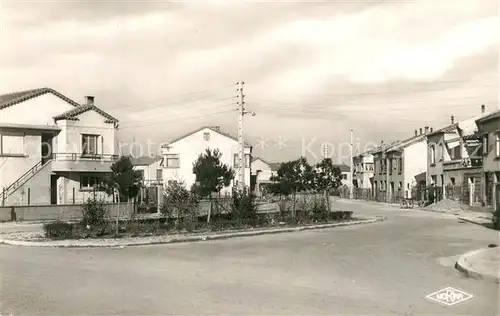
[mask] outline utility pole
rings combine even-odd
[[[353,155],[353,129],[350,129],[350,175],[349,192],[349,196],[351,200],[353,197]]]
[[[241,192],[245,187],[245,174],[244,176],[246,164],[245,153],[245,147],[243,129],[243,119],[244,115],[249,114],[256,116],[255,112],[249,112],[245,111],[245,107],[244,106],[245,102],[244,100],[245,96],[243,92],[243,86],[245,82],[241,81],[237,83],[238,89],[237,87],[239,101],[238,102],[238,137],[239,149],[238,158],[239,162],[238,187]]]

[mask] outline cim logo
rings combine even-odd
[[[436,302],[438,302],[448,306],[451,306],[467,300],[473,298],[473,295],[457,289],[450,287],[448,287],[428,295],[426,298]]]

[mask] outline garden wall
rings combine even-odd
[[[38,221],[61,220],[67,221],[70,220],[77,220],[82,218],[82,205],[74,204],[69,205],[49,205],[27,206],[18,206],[0,207],[0,221],[9,221],[13,220],[18,221]],[[106,204],[109,216],[114,217],[120,212],[120,217],[129,217],[134,208],[134,204],[128,203],[122,203]]]

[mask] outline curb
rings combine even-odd
[[[485,248],[469,252],[461,256],[458,260],[455,265],[455,269],[456,269],[467,277],[475,279],[479,279],[484,280],[491,281],[495,283],[500,284],[500,276],[496,276],[488,274],[481,273],[474,270],[471,266],[468,259],[473,256],[478,255],[484,252],[490,251],[495,248]]]
[[[485,227],[482,225],[486,224],[486,222],[482,222],[472,219],[465,217],[460,217],[459,215],[458,219],[463,221],[466,222],[481,226]],[[487,222],[487,223],[491,223],[491,220]]]
[[[74,248],[89,248],[104,247],[111,248],[131,246],[137,246],[163,244],[190,242],[227,239],[231,238],[256,236],[295,232],[339,227],[375,223],[384,221],[387,218],[381,217],[376,218],[347,222],[307,226],[257,231],[249,231],[219,234],[208,235],[186,236],[178,238],[171,238],[163,240],[153,240],[145,241],[137,240],[128,242],[117,239],[113,240],[114,242],[104,244],[100,244],[98,240],[85,240],[86,242],[74,243],[64,244],[63,241],[48,241],[44,242],[36,241],[27,241],[4,239],[0,239],[0,244],[19,246],[34,247]]]

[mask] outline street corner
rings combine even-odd
[[[500,283],[500,248],[495,245],[497,247],[479,249],[467,253],[460,256],[455,265],[455,268],[464,275],[471,278],[484,280]]]

